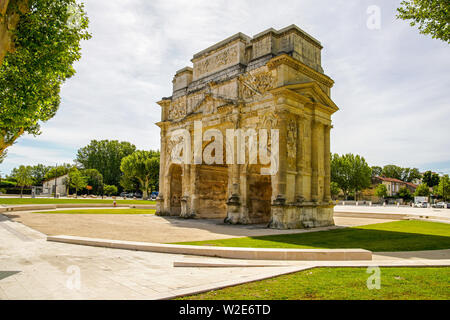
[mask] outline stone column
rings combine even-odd
[[[311,165],[312,169],[311,184],[311,198],[313,202],[319,202],[319,179],[318,175],[319,167],[319,140],[318,142],[319,136],[319,130],[321,130],[322,124],[313,118],[312,126],[311,143]]]
[[[161,137],[160,142],[161,146],[160,159],[159,185],[158,196],[156,200],[156,215],[163,215],[166,209],[164,205],[164,200],[165,186],[166,170],[165,166],[166,162],[166,139],[165,139],[167,131],[164,127],[161,127]]]
[[[295,201],[300,204],[300,203],[304,202],[305,198],[303,192],[303,188],[304,162],[305,160],[303,156],[303,135],[305,124],[305,118],[303,115],[299,117],[297,129],[297,158],[296,162],[297,166],[296,185]]]
[[[199,204],[198,186],[198,182],[199,166],[193,164],[189,166],[190,174],[189,172],[189,177],[190,185],[189,183],[190,190],[190,194],[189,201],[190,199],[189,210],[189,217],[194,217],[198,214]]]
[[[189,201],[190,197],[189,197],[191,189],[190,186],[190,165],[188,164],[184,164],[183,166],[182,183],[182,196],[180,200],[181,202],[181,211],[180,216],[185,218],[189,218],[191,216],[190,211],[190,205]]]
[[[238,156],[237,152],[238,148],[237,143],[233,142],[234,150],[234,158],[232,164],[228,164],[229,168],[228,172],[231,177],[231,185],[228,186],[230,196],[227,202],[227,216],[224,221],[227,223],[236,224],[240,222],[241,201],[240,196],[240,166],[238,163]],[[240,128],[240,107],[235,107],[237,108],[233,109],[232,120],[234,124],[234,129],[236,130]],[[230,150],[226,150],[227,153]]]
[[[279,141],[279,151],[278,170],[274,177],[275,181],[275,190],[276,198],[274,204],[280,205],[284,205],[286,201],[286,181],[287,159],[287,116],[286,112],[282,111],[278,113],[278,119]]]
[[[331,178],[330,157],[331,157],[330,150],[330,134],[331,126],[329,125],[324,125],[324,169],[325,173],[324,180],[324,202],[328,202],[327,203],[331,202]]]

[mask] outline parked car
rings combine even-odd
[[[428,202],[418,202],[413,206],[420,208],[427,208],[428,206]]]
[[[447,204],[444,202],[439,202],[437,203],[436,203],[432,206],[435,208],[446,208]]]
[[[120,197],[127,197],[128,193],[126,192],[122,192],[121,194],[120,192]]]
[[[158,192],[152,192],[150,196],[150,200],[156,200],[156,199],[158,196]]]

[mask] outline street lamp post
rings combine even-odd
[[[57,183],[57,166],[58,166],[56,163],[55,172],[55,178],[54,193],[54,198],[56,199]]]

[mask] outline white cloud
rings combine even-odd
[[[159,128],[153,124],[160,120],[160,108],[155,102],[171,94],[171,80],[176,70],[189,65],[193,54],[238,32],[251,36],[271,27],[279,29],[295,23],[323,43],[323,68],[336,82],[331,96],[341,109],[333,118],[332,151],[340,153],[352,152],[363,155],[372,165],[394,163],[404,166],[416,166],[450,161],[450,151],[447,147],[450,127],[447,123],[450,116],[448,89],[450,85],[449,74],[448,44],[421,35],[406,22],[395,19],[395,9],[401,1],[354,1],[342,0],[314,1],[255,1],[157,0],[153,1],[139,0],[114,1],[96,0],[86,2],[93,39],[83,43],[83,59],[76,64],[77,75],[66,83],[62,90],[62,103],[57,116],[42,126],[43,135],[36,137],[24,137],[10,149],[8,157],[0,167],[3,172],[23,163],[56,162],[66,162],[74,157],[77,149],[89,143],[90,139],[115,139],[129,141],[144,149],[159,149]],[[370,30],[366,28],[367,7],[374,4],[381,7],[381,30]]]

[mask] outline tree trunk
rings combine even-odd
[[[24,186],[21,186],[21,192],[20,196],[22,199],[23,195],[23,190]]]

